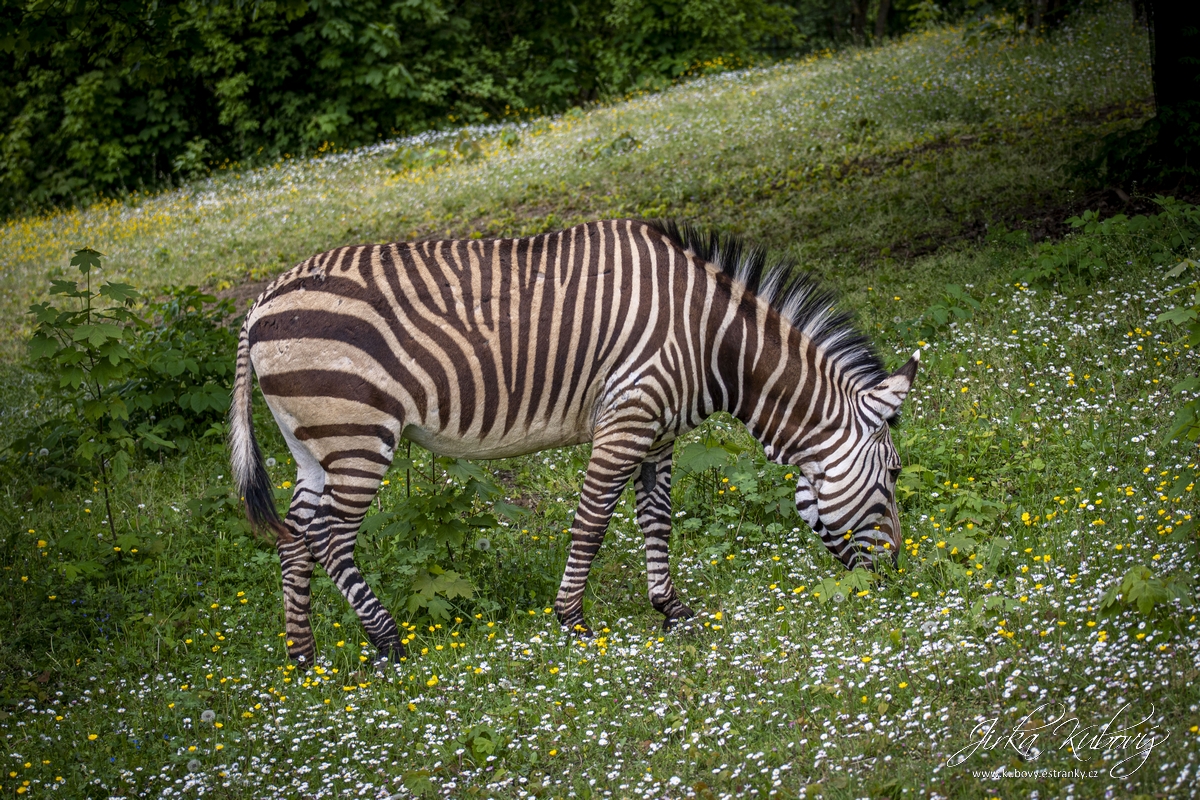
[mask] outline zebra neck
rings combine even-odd
[[[727,411],[746,425],[751,434],[763,444],[768,454],[785,452],[797,439],[797,422],[808,422],[816,392],[818,351],[810,339],[764,304],[752,309],[743,303],[737,322],[728,326],[717,348],[715,381],[720,387],[713,393],[714,409]]]

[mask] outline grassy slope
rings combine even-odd
[[[611,107],[526,126],[520,147],[510,151],[484,136],[482,160],[457,160],[435,170],[400,171],[389,160],[394,144],[251,172],[225,168],[204,184],[161,195],[0,225],[0,339],[12,354],[29,300],[44,289],[46,272],[65,267],[70,251],[87,244],[109,255],[110,270],[140,286],[243,279],[247,272],[267,275],[323,249],[355,241],[382,241],[428,235],[528,234],[596,217],[667,214],[743,232],[772,247],[791,248],[808,263],[848,256],[854,263],[942,240],[1005,212],[1062,200],[1071,187],[1060,170],[1081,143],[1143,111],[1139,104],[1150,94],[1143,38],[1132,36],[1127,21],[1112,17],[1050,42],[964,47],[958,31],[938,30],[889,46],[738,75],[719,75]],[[641,144],[634,152],[583,159],[626,131]]]
[[[1144,46],[1119,13],[1086,21],[1069,37],[1036,45],[960,47],[957,31],[938,31],[884,48],[744,75],[722,76],[525,130],[523,146],[472,163],[395,175],[382,150],[217,177],[205,187],[122,205],[9,224],[2,232],[5,319],[41,285],[41,273],[78,243],[104,249],[138,283],[236,278],[341,242],[443,233],[530,232],[601,214],[672,214],[742,231],[830,272],[896,364],[907,349],[883,331],[890,321],[915,317],[951,282],[971,285],[982,311],[926,344],[918,388],[896,440],[905,462],[930,469],[930,481],[904,502],[903,525],[919,548],[905,574],[843,603],[822,604],[817,583],[843,574],[805,531],[713,535],[681,526],[672,561],[682,592],[706,617],[696,634],[662,637],[645,597],[641,547],[627,499],[593,573],[590,617],[608,628],[590,644],[562,634],[545,611],[564,559],[561,529],[573,506],[586,453],[573,449],[493,464],[512,494],[537,503],[537,516],[490,534],[490,550],[464,554],[488,598],[460,623],[414,630],[413,655],[394,676],[361,669],[361,630],[327,579],[315,583],[314,606],[323,673],[301,676],[284,666],[276,563],[270,552],[231,529],[208,530],[186,515],[185,499],[228,482],[221,452],[200,453],[139,471],[117,501],[124,525],[164,551],[118,585],[67,584],[50,568],[56,536],[100,530],[84,491],[52,507],[29,505],[22,485],[0,488],[12,561],[0,654],[8,668],[8,710],[0,720],[15,779],[0,778],[3,793],[28,780],[35,795],[58,781],[69,796],[213,792],[217,796],[386,796],[392,792],[493,796],[733,796],[737,795],[958,796],[1186,794],[1196,773],[1198,644],[1194,617],[1098,619],[1094,609],[1107,586],[1136,562],[1194,574],[1197,567],[1159,532],[1196,509],[1160,501],[1161,486],[1194,462],[1194,453],[1158,444],[1180,351],[1151,322],[1171,302],[1153,275],[1129,274],[1104,285],[1031,292],[1007,280],[1030,257],[1026,249],[960,247],[907,263],[877,262],[885,253],[960,234],[1017,206],[1066,200],[1071,187],[1059,169],[1083,141],[1120,122],[1094,110],[1135,104],[1147,93]],[[1125,701],[1170,737],[1131,778],[1108,777],[1118,755],[1084,750],[1076,762],[1059,737],[1042,736],[1043,756],[1025,768],[1101,769],[1099,778],[976,780],[969,770],[1023,764],[1005,747],[948,768],[978,722],[997,716],[1005,733],[1043,702],[1061,702],[1086,725],[1107,721]],[[705,525],[739,503],[695,478],[679,481],[676,502]],[[927,557],[938,542],[969,536],[983,568],[968,575]],[[627,129],[643,144],[634,152],[581,162],[577,151],[605,144]],[[944,507],[979,500],[1004,506],[946,532]],[[8,417],[31,412],[25,380],[11,369],[1,398]],[[266,434],[277,482],[291,479],[278,435]],[[718,420],[700,434],[748,444],[743,434]],[[402,481],[393,477],[382,504],[402,503]],[[369,574],[375,557],[367,546],[359,553]],[[199,719],[210,708],[221,728]]]

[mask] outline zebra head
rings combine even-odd
[[[845,424],[834,429],[807,463],[802,463],[795,496],[798,512],[831,552],[849,569],[873,566],[877,559],[886,555],[896,565],[902,539],[894,486],[902,467],[890,434],[890,426],[898,420],[901,406],[912,385],[919,360],[919,350],[903,367],[870,388],[846,395],[848,405]]]

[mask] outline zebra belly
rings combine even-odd
[[[453,435],[446,431],[436,431],[416,425],[408,425],[402,435],[437,455],[473,459],[494,459],[518,456],[553,448],[568,446],[590,441],[591,433],[576,426],[560,426],[548,425],[534,427],[500,437],[489,437],[483,440]]]

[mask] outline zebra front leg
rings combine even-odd
[[[396,623],[391,615],[376,597],[358,569],[353,556],[359,527],[379,485],[379,477],[369,481],[364,479],[339,480],[342,476],[330,475],[320,512],[309,528],[308,544],[320,564],[357,614],[372,645],[376,647],[382,659],[394,660],[406,655]]]
[[[591,565],[602,543],[612,514],[625,486],[644,456],[653,435],[643,436],[634,430],[595,439],[574,521],[572,525],[569,555],[554,605],[556,616],[563,626],[587,637],[592,633],[583,616],[582,601]]]
[[[694,616],[694,612],[679,600],[669,572],[669,541],[671,533],[672,511],[670,492],[673,443],[669,443],[647,455],[634,478],[636,500],[637,522],[644,535],[649,598],[654,608],[664,615],[663,629],[667,630]]]

